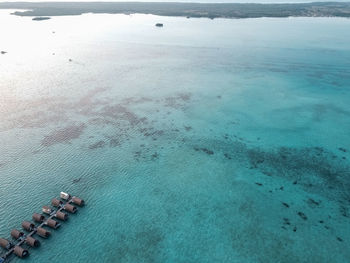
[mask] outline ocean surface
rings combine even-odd
[[[8,52],[0,55],[0,237],[10,238],[10,229],[21,228],[22,220],[28,220],[62,190],[85,199],[87,203],[47,240],[40,239],[42,247],[30,250],[31,255],[24,261],[14,258],[12,262],[54,263],[106,262],[135,263],[162,262],[189,263],[193,262],[282,263],[292,262],[343,263],[350,262],[350,48],[349,19],[329,18],[194,19],[140,15],[119,15],[91,14],[57,17],[44,21],[32,21],[30,17],[9,16],[10,10],[0,10],[0,51]],[[157,22],[165,23],[163,28],[154,27]]]

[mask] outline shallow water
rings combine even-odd
[[[350,20],[329,18],[249,19],[242,20],[169,18],[146,15],[91,15],[56,17],[50,20],[37,22],[27,18],[11,16],[3,9],[0,13],[1,35],[0,49],[8,52],[0,57],[0,236],[8,238],[11,228],[19,228],[21,223],[63,190],[84,198],[87,204],[47,240],[42,240],[41,248],[30,250],[31,255],[25,262],[340,262],[347,262],[350,257],[350,174],[349,170],[350,148],[350,111],[348,107],[350,96],[350,35],[346,34]],[[164,23],[164,28],[153,27],[156,22]]]

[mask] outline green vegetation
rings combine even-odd
[[[172,2],[164,3],[148,2],[150,3],[134,2],[73,2],[65,3],[61,2],[31,3],[22,2],[8,3],[0,3],[0,8],[17,9],[25,9],[30,11],[18,11],[14,12],[15,15],[26,16],[50,16],[73,15],[79,15],[85,13],[121,13],[125,14],[136,13],[141,13],[165,16],[205,17],[212,18],[247,18],[270,17],[287,17],[291,16],[318,17],[350,17],[350,2],[325,2],[305,3],[283,4],[268,4],[238,3],[214,3],[210,4],[202,3],[178,3]]]

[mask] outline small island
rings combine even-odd
[[[47,20],[51,19],[51,17],[35,17],[31,19],[34,21],[38,21]]]

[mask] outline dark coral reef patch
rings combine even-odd
[[[45,136],[41,143],[42,146],[51,146],[55,144],[64,143],[69,143],[71,140],[79,138],[83,132],[86,127],[87,126],[84,123],[80,124],[73,124],[60,129],[54,131],[49,134],[49,135]]]

